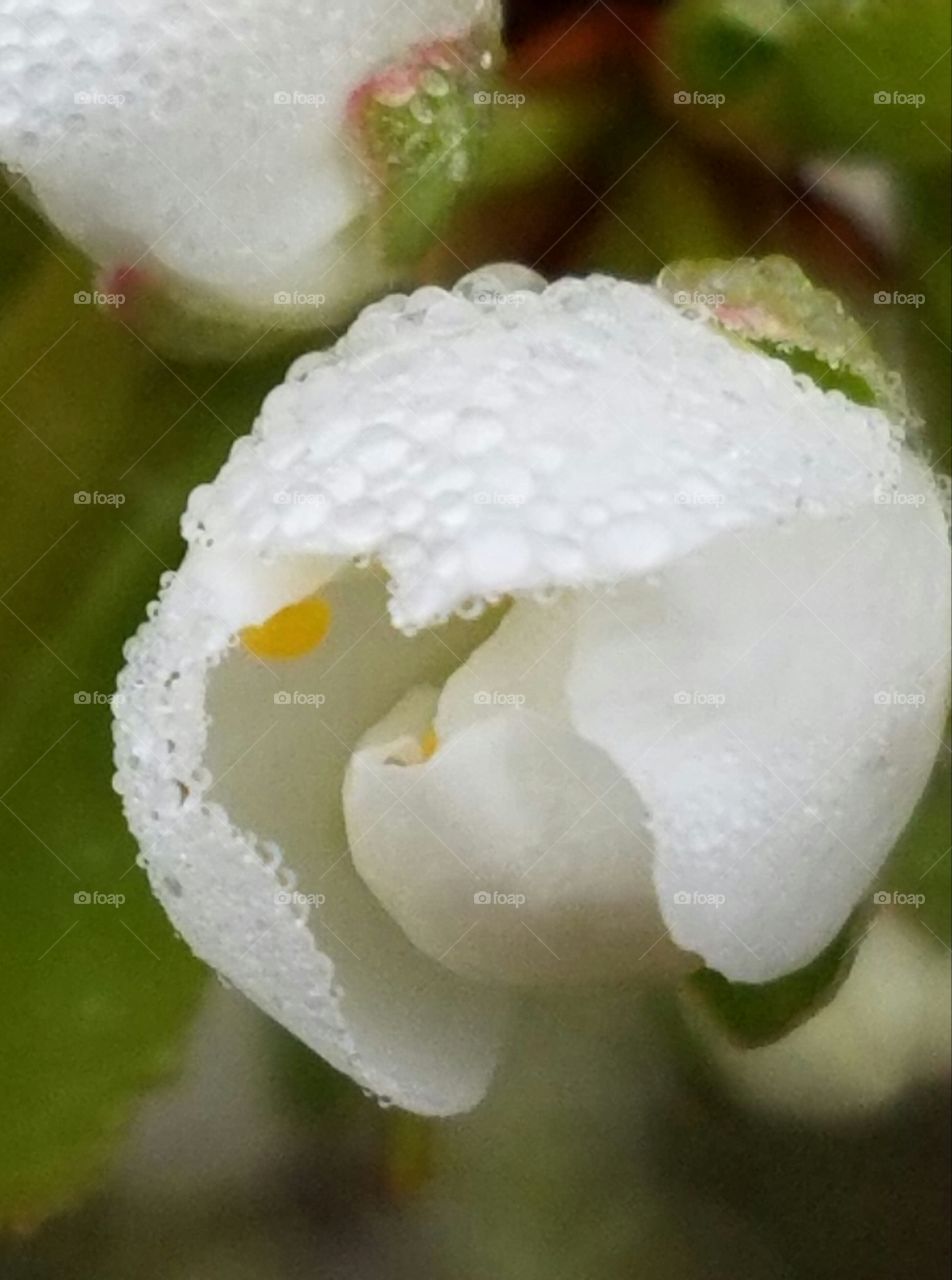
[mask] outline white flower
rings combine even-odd
[[[182,301],[200,301],[206,312],[269,311],[276,324],[293,317],[329,319],[380,287],[393,272],[384,261],[374,206],[378,186],[348,114],[362,87],[388,84],[387,69],[405,67],[404,85],[449,41],[450,71],[486,65],[499,21],[497,0],[383,0],[305,5],[286,0],[10,0],[0,16],[0,162],[17,176],[15,190],[31,192],[50,220],[105,270],[103,289],[120,296],[154,277]]]
[[[734,1091],[755,1108],[819,1122],[866,1115],[895,1101],[907,1088],[937,1082],[948,1076],[950,1063],[950,981],[952,975],[946,951],[919,923],[908,923],[886,913],[877,918],[841,991],[831,1003],[781,1041],[753,1049],[735,1047],[696,1009],[690,1010],[707,1049]]]
[[[600,277],[543,284],[523,268],[499,268],[367,308],[335,349],[298,360],[213,484],[194,492],[184,524],[190,551],[127,653],[118,718],[118,785],[156,892],[195,951],[325,1057],[373,1091],[423,1113],[450,1114],[482,1097],[512,1016],[529,989],[641,981],[707,964],[735,980],[762,982],[804,965],[832,938],[879,869],[912,810],[932,764],[944,715],[948,548],[945,519],[930,474],[879,410],[860,407],[681,314],[655,289]]]

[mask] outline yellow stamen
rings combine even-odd
[[[438,736],[434,727],[430,726],[423,735],[420,741],[420,747],[424,762],[428,760],[434,755],[438,748],[439,744]]]
[[[326,601],[318,597],[310,597],[279,610],[262,624],[244,628],[240,633],[242,643],[249,652],[263,659],[289,659],[299,657],[317,647],[326,636],[331,624],[332,610]]]

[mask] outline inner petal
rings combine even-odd
[[[683,965],[658,912],[652,880],[652,850],[640,797],[601,750],[585,742],[561,717],[561,677],[570,652],[570,625],[585,601],[574,595],[553,608],[526,601],[517,603],[491,638],[450,679],[441,696],[433,687],[412,690],[363,740],[350,765],[343,795],[353,865],[418,948],[460,974],[518,984],[612,981]],[[438,743],[428,759],[424,746],[432,732]]]

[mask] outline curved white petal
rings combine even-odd
[[[638,790],[650,815],[660,907],[676,941],[734,980],[761,982],[803,966],[834,936],[865,887],[871,883],[909,817],[929,774],[946,713],[949,606],[947,529],[932,481],[924,467],[909,458],[899,495],[911,501],[871,504],[846,521],[803,519],[790,529],[725,536],[698,555],[666,569],[652,584],[637,583],[600,603],[581,619],[570,689],[574,721],[585,736],[605,749]]]
[[[495,0],[414,0],[413,5],[375,0],[310,5],[284,0],[11,0],[0,15],[0,163],[23,178],[50,219],[100,264],[153,268],[234,305],[302,310],[321,319],[352,304],[385,281],[387,274],[374,238],[348,230],[369,207],[374,182],[356,155],[345,117],[349,95],[368,77],[404,56],[411,46],[464,35],[476,24],[498,25]]]
[[[453,293],[432,287],[367,308],[333,351],[303,358],[265,402],[254,437],[237,448],[213,487],[193,494],[188,529],[202,525],[220,552],[236,544],[269,556],[303,552],[377,556],[392,578],[394,624],[403,628],[425,625],[476,597],[619,580],[659,569],[726,531],[789,522],[801,513],[845,514],[898,476],[898,444],[885,417],[794,376],[784,363],[761,356],[681,315],[652,288],[600,277],[563,281],[537,293],[525,288],[486,304],[488,272],[461,283]]]
[[[550,644],[560,635],[563,620],[536,603],[520,602],[496,632],[450,680],[442,700],[468,707],[468,717],[438,713],[436,691],[417,691],[376,727],[353,756],[345,786],[345,812],[355,868],[420,949],[459,973],[510,983],[584,983],[680,971],[685,960],[670,943],[657,907],[651,875],[652,853],[641,803],[617,769],[566,725],[540,711],[530,683],[519,678],[530,650],[513,644],[510,629],[522,640],[533,630]],[[485,652],[502,649],[509,689],[477,690],[470,666],[486,669]],[[435,722],[438,744],[425,762],[414,749],[428,725]]]
[[[157,618],[127,647],[128,665],[120,683],[117,760],[127,813],[156,893],[195,952],[318,1052],[373,1092],[421,1113],[444,1114],[466,1109],[482,1097],[494,1066],[509,1003],[504,993],[465,982],[415,949],[355,874],[349,857],[341,807],[341,788],[348,757],[359,735],[416,679],[443,680],[455,662],[451,650],[471,641],[462,624],[411,641],[391,633],[382,586],[369,575],[348,574],[323,589],[335,612],[329,637],[310,655],[271,666],[228,644],[233,623],[218,611],[190,554],[164,594]]]

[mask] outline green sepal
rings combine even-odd
[[[410,265],[437,240],[464,187],[471,181],[495,111],[507,96],[491,75],[499,56],[494,33],[476,31],[466,40],[439,43],[414,50],[407,64],[385,70],[356,93],[349,112],[361,152],[380,193],[371,229],[379,228],[385,259],[396,267]]]
[[[778,254],[763,258],[717,259],[677,262],[665,268],[657,279],[658,287],[684,312],[704,319],[770,355],[777,356],[827,390],[839,390],[857,403],[878,406],[894,421],[907,427],[919,425],[910,409],[901,377],[887,367],[858,321],[848,314],[841,300],[832,292],[814,285],[795,262]]]
[[[870,909],[865,906],[856,911],[834,940],[809,965],[778,979],[760,984],[732,982],[715,970],[704,968],[688,977],[685,986],[687,995],[700,1003],[732,1041],[742,1047],[753,1048],[777,1041],[830,1003],[848,976],[862,940],[869,927]]]

